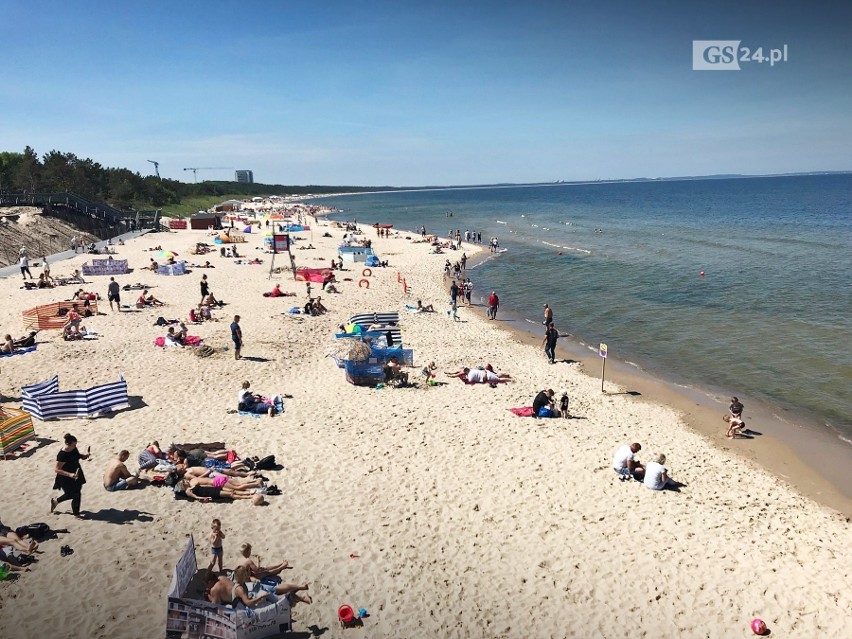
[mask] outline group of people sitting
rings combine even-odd
[[[265,414],[272,418],[278,413],[283,411],[283,403],[280,395],[275,395],[269,398],[253,393],[250,389],[250,381],[244,381],[238,394],[238,403],[237,407],[238,411],[247,412],[257,414]]]
[[[251,559],[252,547],[250,543],[243,543],[240,548],[240,558],[233,573],[229,575],[218,575],[212,571],[213,561],[205,577],[205,596],[209,602],[220,605],[241,606],[253,608],[264,603],[273,603],[280,597],[286,597],[291,607],[297,603],[312,604],[312,597],[307,594],[309,584],[282,583],[278,574],[290,567],[287,561],[268,567],[261,567]],[[215,559],[217,555],[221,571],[221,540],[224,536],[221,532],[219,520],[214,520],[211,536],[212,551]]]
[[[649,462],[643,465],[635,456],[643,447],[638,443],[624,444],[616,450],[612,463],[613,468],[621,481],[628,481],[632,479],[643,482],[646,487],[653,490],[676,489],[676,484],[668,475],[668,470],[664,465],[666,461],[666,455],[661,453],[654,455]]]
[[[315,297],[317,298],[310,297],[304,306],[303,311],[304,315],[318,316],[327,312],[329,310],[321,303],[321,297]]]

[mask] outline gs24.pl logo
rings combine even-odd
[[[747,46],[740,46],[742,41],[728,40],[693,40],[693,70],[722,70],[726,71],[741,70],[740,64],[750,63],[767,64],[771,67],[788,61],[788,44],[778,48],[766,48],[767,55],[764,55],[764,46],[753,49]]]

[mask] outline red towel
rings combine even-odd
[[[508,410],[518,416],[524,417],[528,417],[533,416],[533,407],[529,405],[528,407],[510,408]]]

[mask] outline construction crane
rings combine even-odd
[[[190,167],[188,168],[183,168],[184,171],[192,171],[194,178],[194,182],[197,183],[197,170],[233,170],[232,167]]]
[[[146,160],[149,162],[153,164],[155,169],[156,177],[161,180],[160,175],[158,170],[159,164],[159,162],[150,160]]]

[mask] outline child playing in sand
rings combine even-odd
[[[221,529],[221,523],[219,519],[212,519],[212,529],[210,537],[212,559],[208,568],[210,572],[218,561],[218,567],[220,573],[223,569],[223,550],[222,541],[225,537],[225,535]]]
[[[569,398],[566,390],[562,395],[560,399],[560,411],[563,418],[571,418],[568,412]]]

